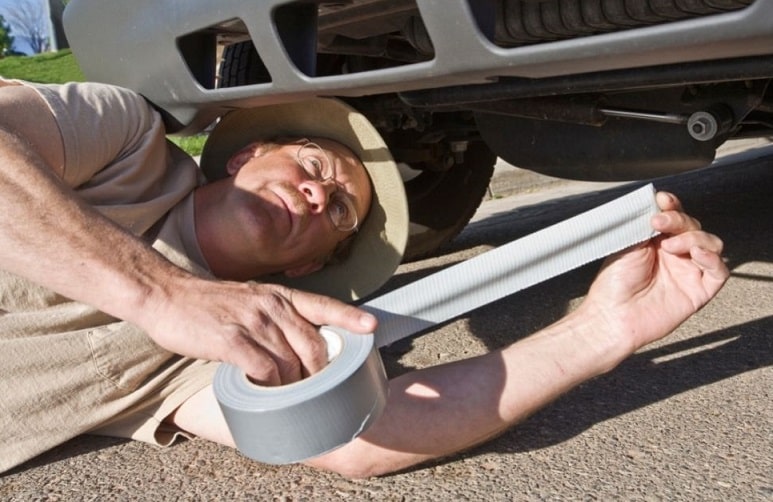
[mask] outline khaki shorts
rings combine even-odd
[[[160,348],[138,328],[127,322],[117,321],[87,306],[68,301],[36,311],[12,313],[0,311],[0,443],[4,446],[0,459],[0,473],[82,433],[91,433],[130,438],[160,445],[170,445],[181,432],[162,421],[194,394],[211,383],[217,364],[179,357]]]

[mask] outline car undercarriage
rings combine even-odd
[[[323,96],[342,98],[369,117],[384,136],[396,160],[406,167],[405,182],[413,226],[406,259],[424,257],[455,236],[465,225],[484,196],[496,159],[551,176],[588,180],[642,180],[711,164],[717,148],[730,138],[773,136],[773,97],[768,85],[773,75],[773,0],[346,0],[334,2],[221,0],[216,4],[202,0],[72,0],[65,13],[66,34],[87,78],[125,86],[141,92],[164,113],[169,129],[181,134],[198,133],[230,109]]]

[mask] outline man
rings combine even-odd
[[[210,272],[230,279],[285,272],[294,279],[317,269],[343,243],[350,253],[316,274],[327,284],[336,273],[358,273],[329,293],[363,296],[385,281],[398,265],[407,233],[407,209],[401,181],[381,139],[363,117],[330,100],[310,102],[277,118],[272,107],[248,118],[251,124],[237,124],[238,114],[230,115],[219,130],[236,123],[241,140],[221,156],[217,147],[208,148],[202,161],[217,180],[200,185],[198,168],[188,156],[167,144],[160,118],[141,97],[126,90],[100,85],[35,86],[8,83],[0,88],[0,241],[0,350],[2,367],[0,417],[4,448],[0,466],[4,469],[78,434],[92,430],[168,443],[161,422],[191,394],[209,383],[215,365],[176,357],[161,348],[200,359],[229,361],[243,368],[254,380],[269,384],[289,383],[322,368],[326,362],[326,348],[314,325],[341,325],[360,333],[374,330],[375,318],[343,303],[276,285],[213,281]],[[266,140],[254,141],[264,135],[309,136],[309,140],[270,147]]]
[[[252,378],[266,384],[289,383],[324,366],[324,352],[313,325],[334,324],[358,332],[372,331],[376,320],[356,309],[330,299],[284,287],[205,280],[180,268],[237,279],[280,272],[314,289],[360,283],[354,291],[365,295],[392,272],[405,241],[405,205],[396,180],[391,185],[381,177],[393,165],[371,125],[333,108],[296,107],[282,120],[277,112],[245,111],[227,115],[213,133],[202,156],[202,168],[213,181],[196,188],[190,180],[170,202],[153,191],[184,179],[186,160],[164,146],[156,115],[133,93],[105,86],[88,85],[50,88],[0,87],[1,235],[0,265],[12,274],[0,283],[21,284],[21,276],[46,288],[25,285],[23,299],[4,294],[0,322],[3,376],[2,429],[25,437],[2,438],[15,455],[0,468],[5,469],[82,431],[112,434],[168,445],[181,430],[225,444],[234,444],[210,389],[213,363],[170,355],[148,340],[192,358],[226,360],[242,367]],[[504,430],[578,383],[609,370],[637,349],[666,335],[715,295],[729,274],[720,257],[722,242],[681,211],[677,198],[658,193],[659,214],[652,223],[664,236],[608,260],[581,306],[555,324],[526,339],[481,357],[409,373],[392,380],[386,412],[359,439],[308,463],[356,477],[385,473],[467,448]],[[141,238],[133,236],[92,211],[90,204],[116,220],[127,206],[153,204],[162,198],[170,213],[156,221],[138,221],[146,211],[132,211],[122,224]],[[142,177],[147,189],[125,201],[120,187],[136,184],[135,164],[161,162]],[[271,124],[273,133],[291,138],[274,143],[249,141]],[[58,353],[29,340],[68,339]],[[78,177],[79,155],[96,158],[87,176]],[[361,159],[374,185],[370,193],[356,158]],[[343,248],[350,248],[340,264],[326,265]],[[84,378],[79,358],[87,359],[94,369]],[[163,145],[151,155],[136,144]],[[150,251],[142,239],[152,241],[166,258]],[[55,176],[78,189],[72,195]],[[49,290],[79,301],[77,306]],[[387,268],[372,256],[385,257]]]

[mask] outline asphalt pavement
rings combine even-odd
[[[733,275],[716,299],[668,338],[637,353],[612,372],[579,387],[503,435],[482,446],[447,459],[387,477],[353,481],[298,465],[276,467],[256,464],[232,450],[200,440],[187,441],[165,450],[135,442],[86,436],[71,441],[0,478],[0,500],[402,500],[618,500],[773,501],[773,369],[773,150],[769,146],[726,158],[706,170],[655,180],[656,187],[676,192],[706,228],[720,235],[726,243],[725,257]],[[492,193],[468,228],[438,257],[402,266],[387,288],[399,286],[609,200],[631,189],[627,184],[581,184],[544,178],[503,166],[492,184]],[[595,263],[485,306],[383,355],[390,375],[466,357],[505,345],[547,325],[578,304],[599,265]]]

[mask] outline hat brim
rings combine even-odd
[[[270,281],[348,301],[359,299],[374,292],[390,278],[400,263],[407,243],[409,228],[408,206],[403,183],[396,165],[383,139],[367,118],[339,100],[328,98],[316,98],[297,102],[234,110],[223,116],[210,134],[203,148],[200,164],[207,179],[214,180],[226,176],[225,167],[228,160],[234,153],[257,139],[286,136],[327,138],[339,142],[353,151],[362,162],[370,178],[373,189],[373,196],[368,215],[356,234],[346,256],[312,274],[293,278],[278,274],[271,277]]]

